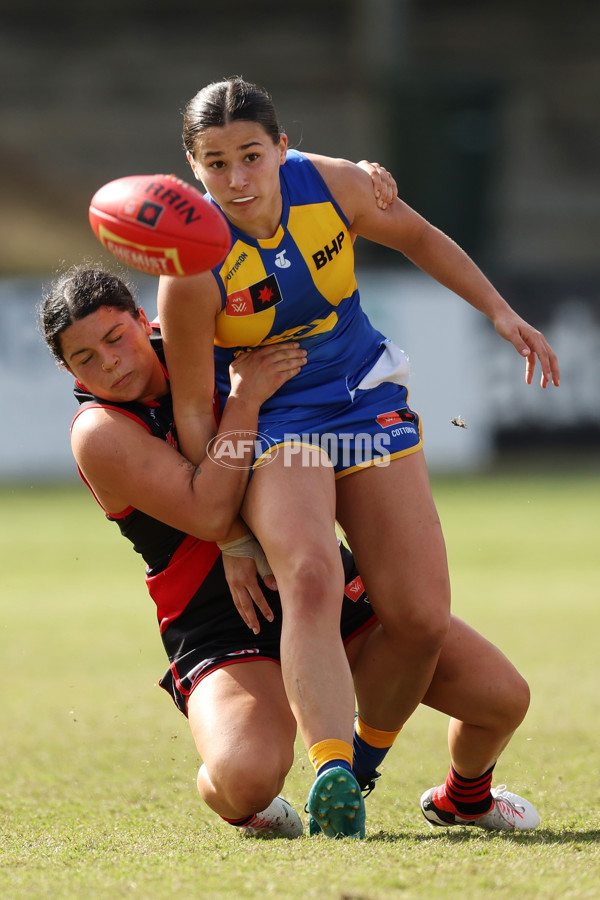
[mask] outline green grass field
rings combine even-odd
[[[535,802],[543,818],[540,830],[524,835],[491,835],[459,829],[430,832],[417,806],[421,791],[443,780],[448,768],[445,718],[427,709],[416,711],[384,765],[384,776],[367,803],[367,839],[363,842],[303,838],[295,842],[243,839],[202,806],[194,788],[198,759],[185,721],[156,683],[165,666],[152,604],[144,589],[142,562],[105,519],[84,487],[3,486],[0,490],[2,546],[0,644],[2,661],[0,897],[7,898],[139,898],[153,900],[178,897],[346,900],[411,900],[415,898],[600,898],[600,559],[600,475],[568,472],[535,476],[529,474],[434,480],[434,489],[448,544],[455,609],[503,649],[529,681],[533,693],[530,712],[497,766],[496,779]],[[313,781],[301,742],[284,793],[300,810]]]

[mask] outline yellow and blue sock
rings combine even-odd
[[[309,757],[318,777],[327,770],[336,767],[340,767],[352,772],[352,746],[347,742],[336,739],[327,739],[316,743],[309,750]]]
[[[355,720],[353,743],[353,770],[359,783],[367,783],[372,777],[390,749],[401,729],[394,731],[383,731],[367,725],[358,714]]]

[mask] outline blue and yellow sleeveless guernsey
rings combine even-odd
[[[328,452],[339,476],[364,465],[385,464],[392,458],[419,450],[421,441],[419,417],[407,406],[407,360],[403,353],[373,327],[361,306],[355,275],[353,244],[347,219],[315,166],[305,155],[291,149],[280,172],[283,205],[281,223],[272,239],[253,239],[232,225],[232,246],[223,264],[213,271],[222,296],[222,308],[216,319],[215,351],[216,377],[222,405],[229,391],[228,367],[234,356],[242,350],[295,339],[308,351],[307,364],[263,405],[259,422],[263,451],[270,452],[275,446],[320,445]],[[348,435],[361,435],[361,453],[357,456],[355,443]],[[347,435],[344,448],[338,443],[341,433]]]

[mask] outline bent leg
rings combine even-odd
[[[346,532],[371,603],[382,627],[374,631],[362,649],[355,670],[356,691],[362,718],[373,728],[391,732],[399,729],[421,701],[430,684],[449,624],[450,592],[445,546],[422,451],[395,460],[387,467],[374,466],[341,478],[336,482],[338,519]]]
[[[436,673],[424,702],[452,716],[449,725],[449,745],[451,765],[444,784],[427,790],[420,798],[420,808],[432,828],[466,824],[490,831],[532,830],[540,824],[539,814],[530,801],[508,790],[504,787],[491,788],[495,763],[526,713],[529,702],[528,685],[512,665],[496,647],[459,619],[453,618],[448,639],[442,651]]]
[[[452,765],[464,778],[476,778],[493,766],[526,714],[529,704],[529,689],[527,683],[500,650],[459,618],[452,616],[451,624],[430,686],[424,698],[423,703],[450,716],[448,742]]]
[[[293,761],[296,725],[285,694],[279,665],[271,661],[247,661],[218,669],[200,681],[189,698],[188,715],[191,731],[203,763],[198,774],[198,789],[202,798],[213,811],[226,819],[239,819],[265,809],[280,792]]]

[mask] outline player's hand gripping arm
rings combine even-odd
[[[371,178],[373,190],[377,206],[384,211],[398,196],[397,185],[395,180],[391,174],[387,169],[377,162],[372,162],[365,160],[361,160],[356,165],[365,170]]]

